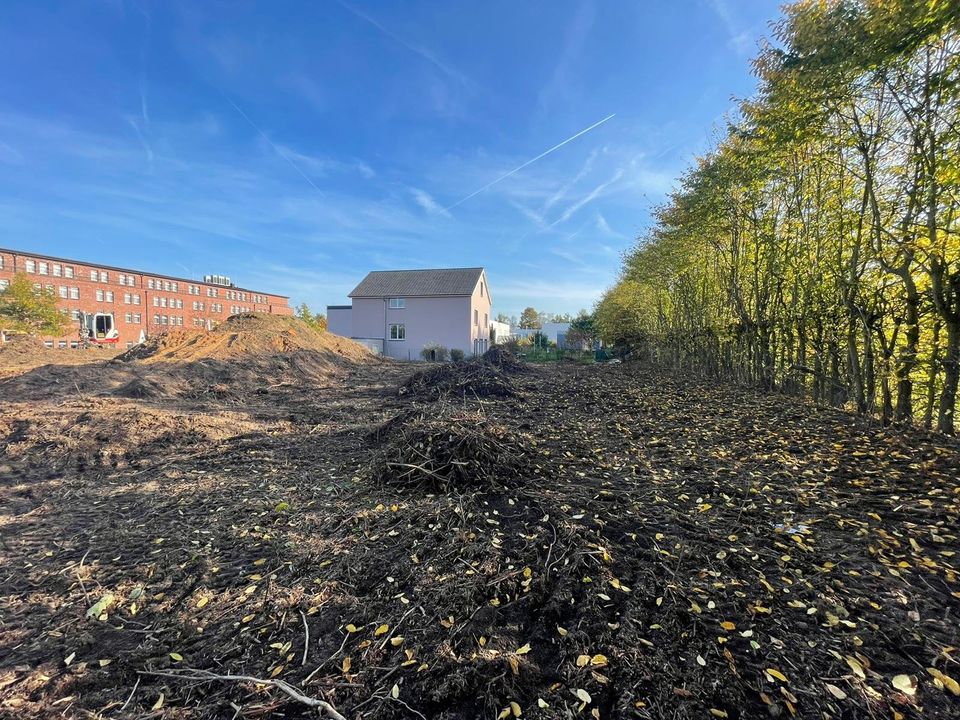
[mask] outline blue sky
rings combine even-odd
[[[445,2],[111,0],[63,2],[6,1],[0,28],[0,245],[191,277],[220,272],[242,285],[287,294],[316,308],[340,302],[369,269],[485,265],[497,313],[518,314],[527,304],[551,313],[589,307],[616,278],[620,255],[648,225],[651,213],[695,155],[707,149],[734,100],[754,91],[749,61],[778,13],[778,2],[763,0],[573,0]],[[514,173],[508,173],[559,144],[557,148]]]

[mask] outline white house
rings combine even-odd
[[[483,354],[489,347],[492,301],[485,271],[482,267],[417,270],[371,271],[349,295],[352,304],[327,306],[328,328],[330,332],[352,338],[391,358],[419,360],[424,346],[441,345],[449,350],[458,349],[469,355]]]

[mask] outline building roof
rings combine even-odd
[[[352,310],[352,305],[327,305],[327,310]]]
[[[103,264],[91,261],[74,259],[0,247],[0,252],[31,258],[81,265],[118,272],[136,274],[191,284],[242,291],[256,294],[269,295],[273,297],[289,300],[289,296],[261,290],[253,290],[249,288],[235,285],[226,286],[204,281],[129,268]]]
[[[371,271],[347,297],[358,297],[405,297],[428,296],[468,296],[472,294],[483,272],[483,267],[459,268],[383,271]]]

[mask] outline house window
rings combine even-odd
[[[130,293],[124,293],[123,297],[124,299],[123,300],[124,304],[131,304],[131,297]]]
[[[38,269],[39,274],[48,275],[48,263],[44,262],[39,262]]]
[[[90,270],[90,280],[94,282],[98,281],[99,275],[99,274],[97,270]]]
[[[71,287],[70,290],[70,298],[73,299],[78,299],[80,298],[80,294],[79,289],[78,287]]]
[[[64,269],[64,276],[67,278],[73,278],[74,276],[74,268],[71,266],[65,266]]]
[[[59,264],[52,264],[52,272],[53,276],[58,277],[62,277],[62,266]]]
[[[148,287],[149,289],[153,289],[155,288],[155,284],[154,280],[152,278],[148,279]]]
[[[401,309],[405,308],[405,298],[389,298],[389,307],[393,309]]]
[[[114,301],[114,292],[112,291],[107,291],[106,294],[106,302],[113,303]]]
[[[125,322],[129,324],[132,323],[132,314],[128,312],[126,313],[125,314]]]
[[[100,271],[99,275],[100,277],[100,281],[103,282],[108,282],[109,280],[109,276],[108,272],[104,271]]]
[[[59,286],[59,296],[64,299],[68,298],[69,292],[67,287],[65,286]]]
[[[484,316],[484,327],[487,327],[489,323],[488,314],[489,313],[485,313]]]
[[[405,340],[405,324],[390,324],[389,326],[390,340]]]
[[[97,290],[96,291],[96,300],[100,302],[104,302],[104,291],[99,289]]]
[[[25,269],[27,273],[36,273],[36,262],[32,260],[26,260],[25,265]]]
[[[133,304],[138,305],[141,303],[141,298],[140,294],[135,294],[133,297]]]
[[[9,285],[9,280],[4,279],[0,279],[0,290],[6,289]]]
[[[475,325],[479,324],[479,317],[478,310],[474,308],[474,323]]]
[[[141,319],[142,317],[140,313],[136,313],[133,315],[134,321],[134,323],[139,324],[141,323]]]

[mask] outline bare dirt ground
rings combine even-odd
[[[283,329],[253,326],[209,353],[184,338],[143,358],[30,369],[0,383],[0,716],[201,718],[316,717],[318,712],[286,691],[328,703],[346,718],[769,718],[951,718],[960,715],[958,536],[960,453],[952,440],[870,426],[846,414],[625,365],[446,365],[410,379],[414,366],[377,361],[348,345],[331,347],[298,329],[278,347],[251,340]]]

